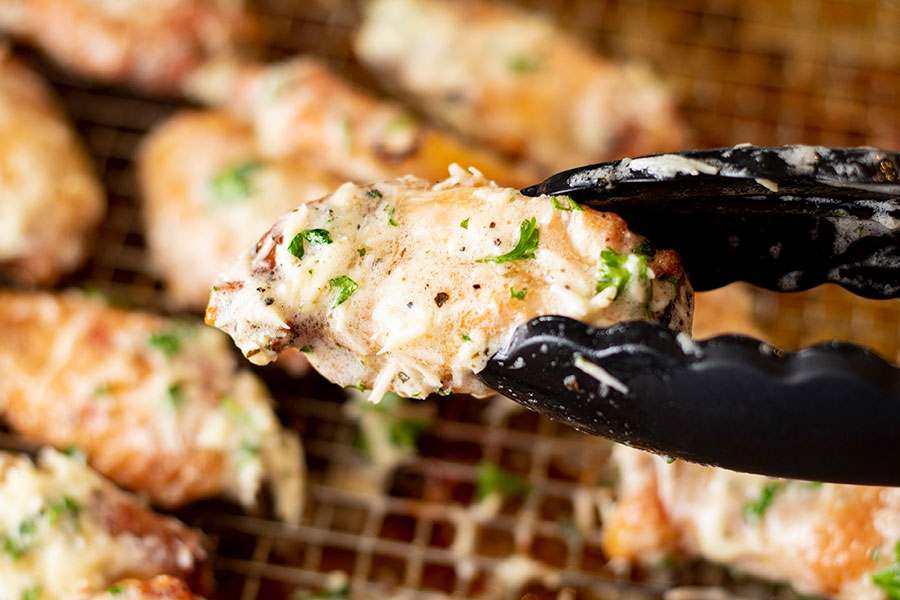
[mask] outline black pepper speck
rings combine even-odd
[[[265,298],[264,302],[266,306],[269,306],[273,304],[274,302],[274,298],[268,297],[270,298]]]
[[[437,306],[440,307],[449,299],[449,295],[444,292],[440,292],[435,296],[434,300]]]

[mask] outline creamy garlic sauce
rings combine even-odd
[[[627,230],[623,221],[614,215],[570,208],[565,199],[530,198],[488,182],[476,171],[468,173],[454,166],[451,179],[436,185],[411,177],[364,187],[347,183],[326,199],[302,206],[283,216],[265,237],[222,274],[211,295],[206,319],[230,334],[248,358],[259,365],[272,361],[287,346],[305,349],[312,365],[334,383],[373,390],[373,402],[386,390],[413,397],[452,392],[487,394],[488,390],[475,376],[518,326],[541,314],[563,314],[599,327],[634,319],[665,319],[674,330],[690,329],[690,290],[678,266],[672,275],[654,273],[658,263],[634,252],[645,240]],[[607,260],[613,260],[622,285],[601,284]],[[304,241],[305,232],[327,230],[331,244]],[[297,257],[298,239],[303,240],[303,257]]]
[[[41,588],[40,600],[53,600],[64,597],[76,589],[101,590],[123,574],[143,572],[147,568],[149,548],[147,542],[131,534],[111,533],[96,513],[91,510],[100,497],[120,493],[112,485],[80,462],[50,450],[44,450],[36,467],[29,459],[6,454],[0,456],[0,533],[4,541],[4,548],[0,555],[0,598],[14,600],[26,597],[25,592]],[[184,570],[192,568],[193,559],[186,547]]]

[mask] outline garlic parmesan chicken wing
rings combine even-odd
[[[146,581],[133,579],[123,580],[112,585],[102,591],[84,592],[67,597],[66,600],[192,600],[198,599],[184,582],[176,578],[163,575]]]
[[[206,320],[230,334],[248,358],[259,365],[271,361],[282,349],[293,346],[305,350],[312,366],[333,382],[373,390],[373,400],[389,390],[410,398],[435,392],[489,393],[475,374],[484,368],[490,356],[504,345],[516,327],[542,314],[562,314],[602,327],[624,320],[647,318],[664,321],[677,331],[690,329],[691,288],[684,278],[677,252],[654,249],[614,214],[584,210],[567,197],[524,197],[517,190],[488,183],[476,170],[470,174],[455,166],[450,179],[437,184],[413,177],[364,186],[345,184],[329,197],[305,204],[280,218],[268,232],[221,275],[210,297]]]
[[[244,0],[0,0],[0,29],[39,48],[63,66],[86,76],[113,83],[128,83],[153,92],[177,93],[184,79],[203,62],[213,55],[231,52],[254,35],[255,26],[244,8]]]
[[[680,461],[668,465],[663,458],[619,446],[613,451],[621,476],[618,503],[604,525],[604,550],[613,559],[654,561],[672,553],[701,557],[765,578],[789,583],[802,593],[857,600],[895,598],[900,575],[900,489],[815,483],[767,478],[700,466]]]
[[[173,518],[158,515],[132,496],[123,492],[79,461],[46,448],[34,463],[28,458],[0,452],[0,531],[2,550],[0,554],[0,598],[16,600],[21,598],[64,599],[80,593],[100,592],[125,577],[145,578],[166,575],[182,578],[200,593],[211,583],[207,552],[208,542],[203,535]]]
[[[566,31],[542,17],[480,0],[373,0],[368,4],[362,27],[355,38],[355,51],[361,62],[379,74],[388,84],[413,98],[429,116],[447,124],[464,135],[504,152],[534,161],[550,172],[610,159],[675,149],[684,145],[685,129],[666,88],[646,68],[636,65],[618,65],[600,57]]]
[[[515,167],[492,153],[468,145],[453,135],[425,124],[397,104],[379,99],[351,86],[314,58],[298,58],[268,66],[249,64],[228,59],[211,62],[195,74],[189,84],[193,96],[210,105],[223,108],[251,124],[255,131],[260,152],[267,157],[299,156],[352,181],[367,182],[412,174],[422,178],[436,180],[444,177],[448,166],[453,162],[477,167],[488,177],[506,185],[519,186],[534,182],[537,178],[531,172]]]
[[[62,449],[74,447],[85,454],[91,466],[123,487],[143,493],[159,506],[172,507],[220,494],[252,506],[263,481],[270,483],[279,517],[296,522],[301,511],[303,462],[298,436],[283,429],[274,413],[267,389],[253,373],[237,368],[225,336],[199,322],[176,321],[148,314],[111,308],[101,299],[74,292],[62,295],[5,293],[0,294],[0,416],[13,430],[30,439]]]
[[[174,307],[201,310],[206,306],[210,288],[219,272],[243,250],[257,240],[280,214],[306,201],[322,197],[343,183],[337,176],[291,157],[268,159],[261,156],[256,147],[252,129],[222,112],[181,112],[155,129],[143,145],[139,161],[140,179],[144,197],[144,213],[151,258],[166,285],[166,291]]]
[[[101,219],[105,209],[104,194],[85,152],[46,83],[16,60],[0,44],[0,278],[6,277],[28,284],[51,284],[62,274],[78,267],[86,255],[86,238]]]

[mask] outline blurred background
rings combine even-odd
[[[377,467],[360,447],[360,429],[339,392],[314,379],[297,382],[278,370],[263,372],[280,403],[280,414],[303,435],[310,469],[307,510],[302,526],[288,529],[263,516],[244,516],[232,506],[209,502],[180,516],[211,533],[219,545],[217,572],[222,597],[240,599],[289,597],[298,589],[323,589],[334,571],[347,573],[360,588],[382,598],[387,588],[433,595],[520,596],[586,598],[662,598],[670,587],[686,584],[723,586],[750,597],[795,597],[785,588],[741,579],[699,562],[620,571],[609,565],[600,549],[598,517],[588,509],[589,528],[575,527],[588,504],[609,496],[605,446],[563,426],[495,402],[456,397],[435,399],[426,416],[428,427],[414,439],[399,466]],[[869,145],[900,150],[900,3],[887,0],[725,0],[511,1],[507,3],[541,14],[558,24],[565,35],[582,39],[599,54],[619,63],[646,63],[666,83],[696,148],[753,144]],[[162,287],[148,267],[134,164],[136,149],[150,127],[187,104],[87,82],[68,74],[24,46],[15,50],[52,82],[94,159],[110,195],[110,210],[98,233],[98,246],[86,266],[59,286],[91,286],[135,306],[165,309]],[[860,300],[837,288],[825,287],[800,294],[749,291],[757,324],[774,343],[792,349],[824,339],[838,338],[865,343],[895,362],[900,354],[900,302]],[[355,60],[351,41],[361,19],[361,3],[349,0],[251,0],[266,33],[261,52],[267,60],[307,53],[321,58],[356,85],[380,95],[391,95]],[[480,464],[489,461],[529,483],[530,494],[508,498],[497,517],[466,531],[457,516],[475,500]],[[547,576],[519,590],[498,587],[504,558],[516,554],[532,557]],[[472,558],[461,562],[452,549],[462,535],[474,536]]]

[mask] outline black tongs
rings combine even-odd
[[[727,335],[696,343],[658,323],[635,321],[600,330],[568,318],[545,315],[520,327],[507,347],[493,356],[480,376],[487,385],[521,403],[592,434],[672,457],[742,471],[807,480],[900,486],[900,371],[864,347],[834,341],[789,354],[748,337]],[[620,213],[633,230],[648,237],[656,246],[678,249],[694,290],[710,290],[741,279],[774,291],[804,290],[830,281],[866,298],[900,298],[900,154],[868,148],[843,149],[803,146],[767,148],[744,145],[733,148],[683,152],[609,162],[562,172],[521,191],[527,195],[567,195],[588,207]]]

